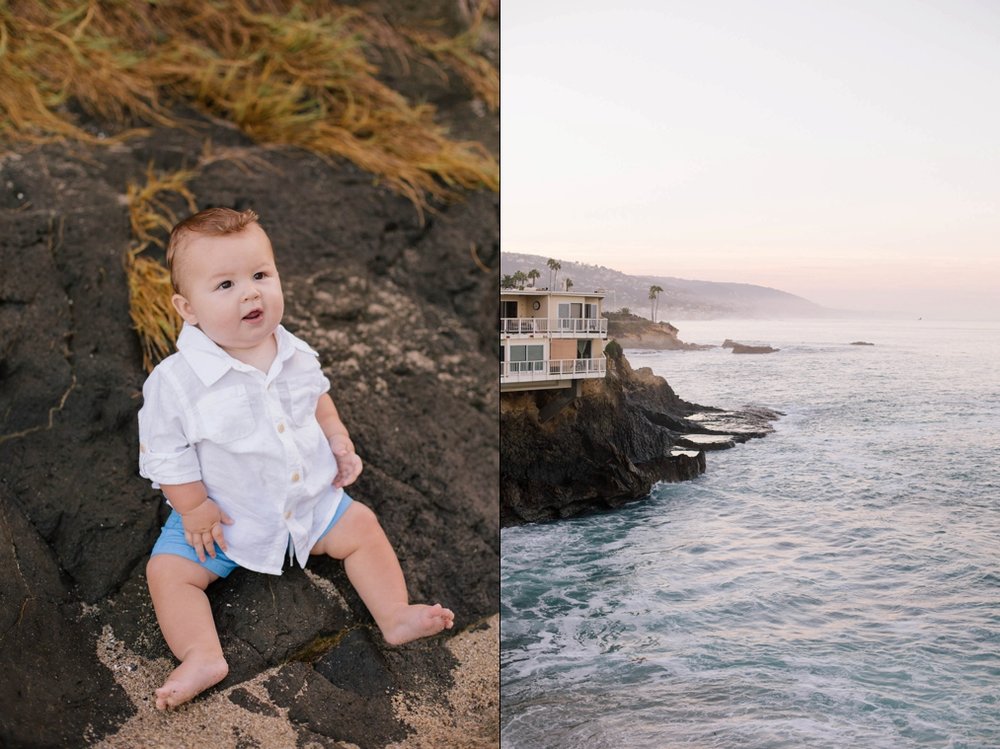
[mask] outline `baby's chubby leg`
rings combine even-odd
[[[161,710],[180,705],[221,680],[228,674],[228,666],[223,655],[205,588],[219,577],[191,560],[171,554],[156,554],[147,563],[147,581],[159,625],[168,646],[181,663],[156,692],[156,707]]]
[[[402,571],[396,556],[374,513],[364,505],[355,500],[331,529],[312,549],[312,554],[325,554],[344,561],[346,573],[374,618],[387,642],[395,646],[452,628],[454,621],[454,612],[439,605],[410,605]]]

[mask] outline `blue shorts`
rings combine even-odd
[[[159,554],[172,554],[186,558],[202,566],[222,578],[226,577],[240,565],[233,561],[215,544],[216,557],[211,557],[206,553],[205,563],[199,560],[194,548],[186,542],[180,514],[172,510],[151,552],[151,556]],[[321,536],[325,536],[344,514],[353,501],[345,492],[334,516]]]

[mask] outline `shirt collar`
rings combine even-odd
[[[185,322],[176,343],[177,350],[182,356],[206,387],[211,387],[231,369],[246,372],[258,371],[253,367],[232,357],[213,341],[198,327]],[[283,363],[298,350],[315,356],[319,355],[303,341],[290,333],[280,324],[276,329],[277,353],[271,371],[275,372],[275,364]]]

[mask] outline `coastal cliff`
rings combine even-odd
[[[647,496],[656,481],[674,482],[695,478],[706,470],[705,450],[724,448],[772,432],[771,422],[779,414],[762,408],[733,413],[690,403],[679,398],[667,382],[647,368],[633,369],[615,341],[606,346],[607,372],[605,379],[580,381],[578,391],[533,391],[501,394],[501,526],[563,518],[587,512],[615,508]]]
[[[698,350],[712,348],[714,346],[687,343],[679,339],[679,329],[667,322],[655,322],[630,312],[618,311],[604,314],[608,319],[608,334],[625,349],[684,350]]]

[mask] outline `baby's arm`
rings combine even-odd
[[[221,524],[231,525],[233,520],[222,511],[215,502],[208,497],[204,484],[199,480],[191,483],[159,486],[171,505],[181,516],[185,534],[185,540],[194,548],[199,559],[204,563],[206,551],[213,559],[216,555],[215,542],[225,551],[226,547]]]
[[[355,451],[353,443],[345,426],[340,418],[332,399],[327,392],[320,396],[316,411],[316,417],[329,443],[338,465],[338,473],[334,480],[334,486],[341,488],[352,484],[358,477],[362,470],[362,461]]]

